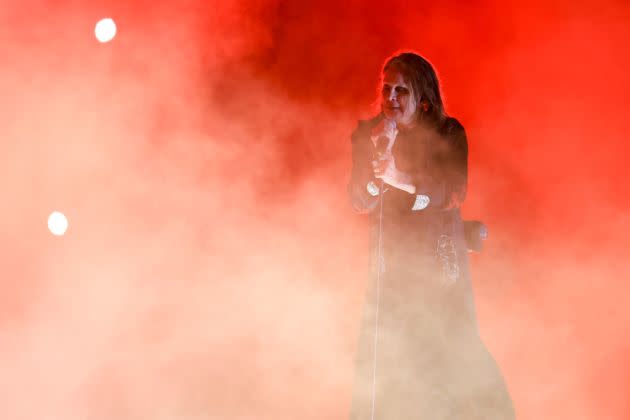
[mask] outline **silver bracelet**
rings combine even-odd
[[[418,194],[412,207],[412,211],[416,211],[425,209],[429,204],[430,203],[430,199],[427,195],[419,194]]]
[[[379,195],[380,191],[379,187],[372,181],[369,181],[366,187],[367,190],[370,195],[375,196]]]

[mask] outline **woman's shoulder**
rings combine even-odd
[[[378,115],[372,118],[364,120],[358,120],[357,125],[352,134],[352,138],[353,142],[357,141],[359,138],[368,137],[370,136],[372,128],[378,124],[382,119],[382,115]]]
[[[449,116],[444,119],[443,123],[439,126],[438,130],[441,135],[450,136],[456,136],[465,135],[465,130],[462,124],[455,118]]]

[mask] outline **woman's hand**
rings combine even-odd
[[[395,165],[395,159],[391,153],[386,153],[377,159],[373,160],[372,164],[374,175],[377,179],[382,179],[386,183],[392,185],[397,183],[399,178],[398,170]]]
[[[389,141],[390,146],[394,142],[399,130],[397,129],[395,121],[389,119],[383,118],[377,125],[372,128],[371,133],[371,139],[375,145],[378,138],[385,136]]]
[[[396,188],[409,192],[410,194],[414,194],[416,189],[414,185],[411,184],[412,181],[410,176],[396,169],[394,156],[390,153],[386,153],[378,159],[372,161],[372,165],[375,177]]]

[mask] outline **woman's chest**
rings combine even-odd
[[[428,138],[422,137],[416,137],[402,136],[397,139],[392,148],[392,155],[394,156],[396,168],[404,172],[414,172],[420,170],[427,169],[432,157],[432,145]]]

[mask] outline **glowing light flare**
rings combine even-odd
[[[115,22],[110,18],[104,18],[99,21],[96,24],[94,32],[96,37],[99,42],[104,43],[111,41],[116,35],[117,29]]]
[[[56,236],[60,236],[64,235],[67,230],[68,226],[68,220],[64,214],[57,211],[53,211],[48,218],[48,228],[52,234]]]

